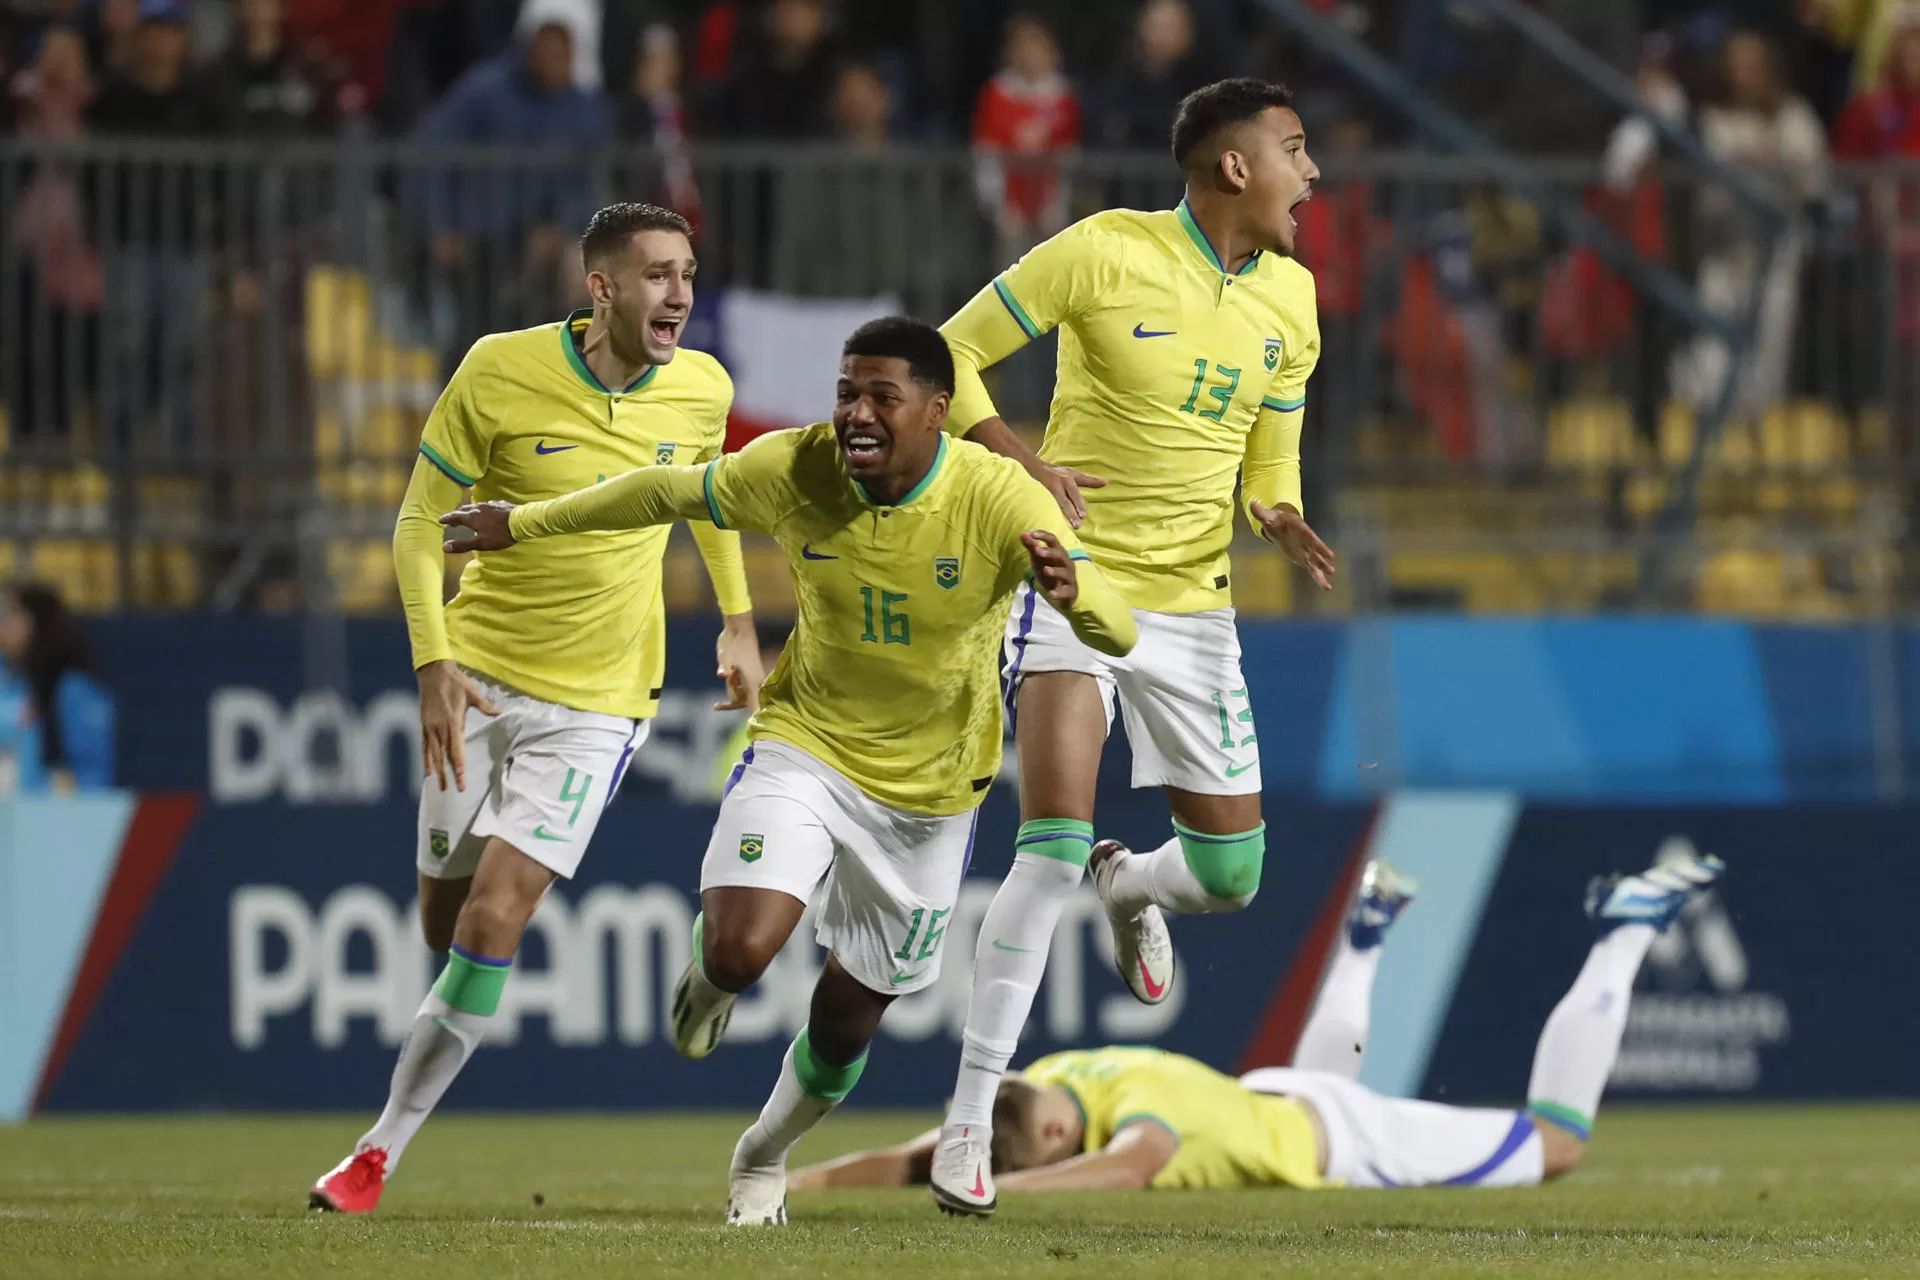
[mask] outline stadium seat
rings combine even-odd
[[[54,538],[39,540],[31,546],[31,560],[26,572],[56,586],[71,607],[80,612],[104,612],[121,607],[118,553],[112,541],[95,538]]]
[[[397,605],[398,593],[394,575],[391,542],[386,539],[342,539],[331,542],[327,549],[328,570],[335,586],[339,607],[349,613],[386,612]]]

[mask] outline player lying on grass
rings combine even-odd
[[[971,850],[978,807],[998,769],[1002,734],[996,655],[1007,602],[1025,580],[1095,652],[1123,656],[1137,638],[1131,612],[1088,560],[1050,494],[1015,463],[943,432],[954,379],[950,349],[932,326],[896,317],[865,324],[845,344],[833,423],[771,434],[705,467],[646,468],[553,502],[461,508],[443,521],[475,530],[481,552],[557,535],[641,527],[705,515],[716,527],[770,533],[786,551],[798,598],[798,621],[749,726],[750,749],[727,789],[703,864],[693,960],[675,991],[670,1021],[677,1050],[704,1058],[722,1036],[736,995],[757,980],[786,941],[824,877],[817,939],[831,952],[812,998],[809,1022],[789,1048],[771,1098],[732,1156],[728,1222],[784,1223],[786,1151],[856,1084],[882,1013],[893,1000],[936,981],[946,927]]]
[[[386,1108],[352,1153],[309,1190],[314,1208],[371,1212],[407,1146],[487,1033],[526,923],[554,879],[571,878],[657,707],[665,654],[661,580],[666,528],[608,533],[564,547],[529,547],[465,567],[456,600],[443,608],[445,561],[439,517],[470,489],[477,498],[524,502],[561,495],[631,468],[718,457],[732,400],[731,379],[712,356],[678,347],[696,269],[687,220],[655,206],[617,203],[594,214],[580,242],[591,309],[554,324],[483,338],[469,351],[429,416],[394,536],[394,555],[419,684],[426,777],[418,808],[416,862],[424,939],[447,962],[415,1018],[393,1072]],[[763,676],[737,536],[701,522],[694,531],[726,619],[717,654],[734,706],[751,706]]]
[[[931,1190],[947,1211],[985,1215],[995,1207],[987,1154],[995,1085],[1018,1045],[1063,907],[1088,869],[1112,923],[1119,971],[1138,1000],[1158,1004],[1172,988],[1174,956],[1162,912],[1231,912],[1247,906],[1259,886],[1266,847],[1257,741],[1232,604],[1229,552],[1237,503],[1254,530],[1329,588],[1335,558],[1302,517],[1300,442],[1308,381],[1320,353],[1313,277],[1294,257],[1296,208],[1319,177],[1287,89],[1261,80],[1231,79],[1201,88],[1185,98],[1171,127],[1172,154],[1185,178],[1185,198],[1171,211],[1106,210],[1065,229],[1001,274],[944,325],[959,371],[951,427],[1027,465],[1078,518],[1080,536],[1136,610],[1140,645],[1123,661],[1088,650],[1023,592],[1008,618],[1006,661],[1009,704],[1015,706],[1022,813],[1014,863],[980,930],[963,1049]],[[1117,841],[1094,842],[1094,805],[1102,748],[1117,706],[1133,753],[1133,786],[1163,788],[1174,822],[1156,848],[1135,855]],[[1061,329],[1056,396],[1037,458],[1001,422],[978,373],[1055,327]]]
[[[1189,1058],[1149,1048],[1109,1048],[1053,1054],[1002,1080],[995,1103],[992,1155],[1003,1189],[1298,1187],[1530,1186],[1560,1176],[1579,1163],[1625,1027],[1633,982],[1650,944],[1690,900],[1710,889],[1724,869],[1719,859],[1693,854],[1662,860],[1643,873],[1594,881],[1585,906],[1599,933],[1573,985],[1550,1015],[1538,1042],[1525,1111],[1459,1107],[1379,1096],[1358,1083],[1383,933],[1413,896],[1413,887],[1381,862],[1372,863],[1290,1067],[1256,1069],[1236,1081]],[[855,1154],[794,1172],[795,1188],[898,1185],[929,1180],[939,1129],[899,1147]]]

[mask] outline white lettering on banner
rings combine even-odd
[[[1612,1087],[1653,1091],[1696,1090],[1739,1092],[1754,1089],[1761,1079],[1761,1049],[1788,1043],[1792,1024],[1785,1000],[1777,994],[1748,991],[1749,963],[1730,916],[1716,894],[1710,894],[1690,904],[1667,931],[1655,937],[1642,970],[1642,988],[1633,994],[1621,1049],[1609,1082]],[[1675,835],[1662,844],[1661,854],[1692,854],[1695,848],[1686,837]]]
[[[231,1028],[234,1045],[249,1050],[261,1048],[270,1035],[305,1035],[319,1049],[341,1048],[355,1022],[370,1026],[380,1043],[395,1048],[402,1041],[431,980],[432,958],[419,939],[416,902],[403,907],[382,891],[367,885],[349,885],[331,893],[315,912],[299,894],[278,885],[248,885],[236,889],[230,901]],[[544,1022],[546,1038],[556,1046],[645,1045],[663,1039],[673,985],[690,958],[693,905],[681,891],[661,884],[632,889],[603,883],[572,904],[557,891],[542,900],[488,1036],[490,1044],[515,1044],[529,1016]],[[1054,1041],[1152,1040],[1174,1024],[1184,1003],[1180,981],[1164,1004],[1143,1007],[1122,992],[1104,997],[1088,1019],[1085,984],[1089,935],[1102,970],[1112,970],[1112,942],[1099,901],[1088,888],[1070,903],[1056,931],[1036,1012]],[[945,936],[941,976],[933,987],[898,1001],[881,1026],[887,1038],[916,1041],[942,1035],[957,1042],[964,1028],[977,932],[997,886],[981,879],[964,884]],[[811,907],[761,980],[737,1005],[727,1038],[741,1043],[786,1040],[804,1026],[824,955],[813,939],[814,912]],[[305,1010],[306,1027],[296,1032],[284,1020]]]
[[[424,772],[416,693],[401,688],[383,692],[361,709],[331,691],[304,692],[288,707],[257,687],[224,687],[209,698],[209,790],[216,804],[249,804],[278,798],[294,804],[380,803],[393,792],[395,739],[406,753],[411,793],[417,795]],[[718,799],[719,761],[744,713],[717,711],[711,706],[724,692],[717,690],[666,689],[648,735],[633,755],[629,776],[663,786],[682,803],[706,803]],[[997,782],[1013,785],[1014,757],[1009,741]]]
[[[277,797],[296,804],[359,802],[375,803],[388,797],[394,762],[390,748],[397,737],[408,760],[407,772],[416,793],[424,768],[418,725],[418,696],[402,689],[379,694],[361,711],[331,690],[304,693],[284,710],[273,696],[255,688],[230,687],[217,690],[209,700],[209,790],[216,804],[253,803]]]

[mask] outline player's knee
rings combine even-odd
[[[776,931],[751,928],[714,929],[710,921],[702,937],[701,956],[706,978],[724,991],[737,993],[754,984],[769,966],[786,939]]]
[[[1207,909],[1216,912],[1239,911],[1252,901],[1260,885],[1265,850],[1263,825],[1250,831],[1229,835],[1212,835],[1176,826],[1189,870],[1208,897]]]
[[[511,956],[516,950],[522,933],[536,903],[529,905],[510,892],[496,891],[471,895],[460,910],[449,943],[457,939],[467,948],[489,956]]]

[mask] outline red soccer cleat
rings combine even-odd
[[[311,1208],[335,1212],[361,1214],[372,1212],[377,1206],[383,1189],[387,1171],[387,1152],[370,1148],[353,1154],[316,1182],[310,1192],[309,1203]]]

